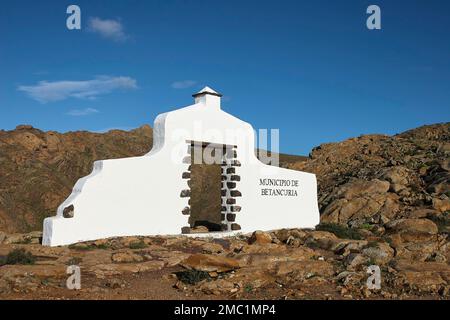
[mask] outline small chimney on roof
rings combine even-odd
[[[196,93],[191,96],[193,96],[195,100],[195,104],[203,104],[204,106],[213,108],[220,109],[220,103],[222,95],[214,90],[207,86],[203,88],[203,89]]]

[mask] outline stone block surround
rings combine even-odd
[[[190,216],[191,210],[189,201],[191,194],[189,182],[191,177],[191,167],[192,159],[191,148],[202,148],[206,146],[211,146],[215,148],[215,150],[222,150],[221,155],[221,206],[221,230],[227,232],[241,230],[240,224],[236,223],[236,213],[241,211],[241,206],[236,206],[237,198],[241,197],[242,195],[238,189],[238,185],[242,178],[238,174],[237,170],[241,165],[237,158],[237,146],[209,144],[207,142],[187,141],[187,152],[183,159],[183,163],[187,165],[186,170],[182,174],[181,178],[187,180],[187,188],[180,191],[180,196],[187,199],[186,205],[181,211],[182,215]],[[192,232],[192,228],[189,226],[183,226],[181,232],[184,234],[188,234]]]

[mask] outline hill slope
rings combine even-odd
[[[57,207],[70,193],[77,179],[91,173],[93,161],[100,159],[126,157],[146,154],[152,145],[152,129],[147,125],[129,132],[114,130],[102,134],[82,131],[78,132],[59,133],[50,131],[44,132],[29,126],[19,126],[13,131],[0,131],[0,230],[8,232],[23,232],[42,229],[42,221],[45,217],[54,215]]]
[[[405,217],[424,218],[422,217],[439,218],[450,209],[450,123],[443,123],[414,129],[394,136],[378,135],[367,135],[335,143],[324,144],[313,149],[308,161],[289,165],[289,168],[316,173],[319,181],[319,202],[322,221],[338,223],[356,227],[369,224],[382,225],[393,219]]]
[[[414,129],[395,136],[369,135],[334,143],[324,144],[312,150],[310,158],[280,154],[280,166],[316,173],[319,181],[319,203],[323,221],[334,222],[357,227],[368,224],[381,225],[395,218],[412,216],[438,218],[449,209],[449,182],[450,122]],[[128,132],[115,130],[106,133],[74,132],[62,133],[41,131],[30,126],[19,126],[13,131],[0,131],[0,230],[8,233],[41,230],[43,218],[54,215],[57,207],[69,194],[77,179],[90,173],[94,160],[144,155],[152,147],[152,129],[147,125]]]

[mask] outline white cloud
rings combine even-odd
[[[86,108],[84,109],[76,109],[70,110],[70,111],[66,113],[71,116],[85,116],[97,113],[99,113],[99,110],[92,108]]]
[[[115,90],[123,89],[124,90],[137,89],[137,84],[135,79],[128,77],[122,77],[100,76],[91,80],[71,81],[66,80],[50,82],[46,81],[39,81],[36,85],[26,86],[19,86],[18,90],[24,92],[32,98],[42,103],[64,100],[68,98],[90,99],[94,99],[101,95],[107,94]]]
[[[107,39],[113,40],[118,42],[122,42],[126,41],[129,37],[124,31],[124,28],[122,24],[119,20],[106,19],[102,19],[97,17],[89,18],[88,25],[88,31],[98,34]]]
[[[171,87],[175,89],[184,89],[189,88],[197,84],[197,82],[193,80],[185,80],[181,81],[176,81],[171,84]]]

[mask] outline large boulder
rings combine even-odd
[[[327,222],[343,224],[348,224],[353,226],[357,226],[367,222],[380,222],[381,217],[388,219],[394,216],[399,209],[398,196],[392,193],[388,193],[390,186],[390,182],[374,179],[369,181],[358,179],[347,183],[340,187],[335,189],[330,196],[332,200],[325,209],[321,217],[321,222]]]
[[[442,255],[439,251],[439,246],[437,242],[433,241],[424,241],[420,242],[406,242],[408,243],[395,244],[396,254],[396,258],[408,260],[413,261],[421,261],[421,262],[433,260],[439,260],[439,258],[446,260],[445,256]]]
[[[408,169],[402,166],[395,166],[393,167],[389,167],[386,169],[384,171],[381,178],[390,182],[390,188],[389,190],[396,193],[408,187],[408,186],[413,179],[413,173]]]
[[[280,229],[282,230],[278,230],[274,231],[274,236],[280,241],[284,243],[289,244],[293,242],[294,240],[298,241],[298,245],[303,244],[309,233],[304,230],[296,229]]]
[[[312,231],[308,237],[305,242],[306,245],[312,248],[319,248],[323,249],[328,250],[335,246],[339,241],[339,239],[333,233],[325,231]]]
[[[357,253],[350,253],[344,260],[344,264],[346,265],[347,269],[348,270],[353,271],[358,269],[362,266],[367,265],[369,261],[369,259],[365,256],[361,254]]]
[[[433,208],[442,213],[448,211],[450,211],[450,199],[446,198],[442,199],[437,198],[433,198]]]
[[[362,250],[362,254],[370,259],[370,261],[378,265],[383,265],[387,263],[393,258],[394,254],[394,249],[391,248],[387,243],[379,242],[374,245],[369,246],[365,248]]]
[[[368,243],[368,241],[364,240],[344,240],[339,242],[331,249],[334,251],[335,255],[336,254],[344,256],[344,257],[349,255],[351,253],[359,253]]]
[[[115,253],[111,256],[111,260],[116,263],[126,263],[141,262],[145,259],[140,255],[136,254],[130,251],[122,251],[124,252],[119,252]]]
[[[272,237],[269,233],[261,231],[255,231],[251,236],[248,241],[249,244],[260,244],[260,245],[272,243]]]
[[[395,267],[398,272],[398,277],[394,282],[397,287],[405,286],[411,290],[435,294],[441,291],[447,287],[448,289],[448,281],[450,274],[450,269],[449,265],[445,263],[429,262],[411,262],[404,260],[399,260]]]
[[[399,220],[394,220],[386,224],[386,229],[392,232],[396,233],[400,233],[417,234],[434,235],[438,233],[438,228],[434,222],[428,219],[397,219]]]
[[[181,263],[181,265],[188,269],[192,269],[200,271],[211,272],[225,272],[233,270],[239,268],[239,262],[234,259],[222,256],[211,255],[207,254],[193,254]]]

